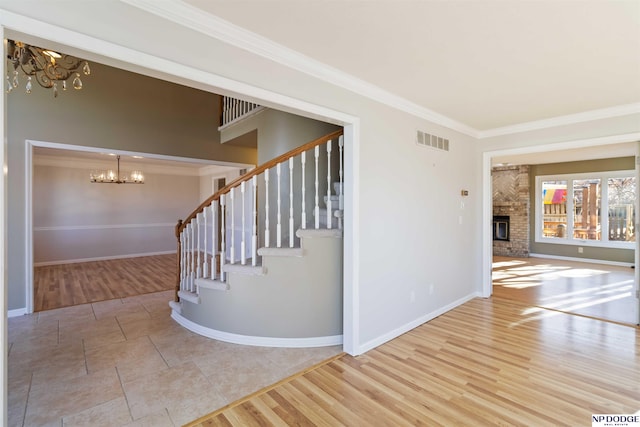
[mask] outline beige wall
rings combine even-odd
[[[536,176],[563,174],[573,174],[595,172],[623,170],[635,170],[635,161],[634,157],[619,158],[545,164],[532,165],[530,169],[530,209],[535,210],[536,185]],[[536,215],[530,215],[531,244],[530,249],[531,253],[547,255],[570,257],[629,263],[634,263],[634,249],[607,248],[579,245],[572,245],[543,243],[535,241],[535,227]],[[578,253],[577,246],[584,246],[584,253]]]
[[[8,169],[8,230],[7,235],[9,310],[25,307],[26,262],[25,257],[26,216],[25,141],[32,140],[82,146],[118,149],[127,151],[252,164],[256,162],[257,150],[249,148],[220,145],[217,129],[219,104],[217,95],[113,68],[91,62],[92,74],[83,78],[84,86],[81,91],[67,90],[54,99],[51,92],[36,85],[30,95],[16,89],[7,96]],[[195,206],[191,206],[183,217]]]
[[[33,214],[34,264],[41,264],[88,260],[96,258],[112,258],[175,251],[176,243],[174,228],[178,219],[184,217],[198,204],[198,176],[146,174],[144,185],[95,184],[88,181],[87,170],[80,168],[69,168],[35,165],[33,172]]]

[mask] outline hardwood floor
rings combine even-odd
[[[640,413],[640,329],[549,310],[531,311],[531,306],[522,302],[496,297],[488,299],[475,299],[363,355],[356,357],[344,355],[290,378],[193,422],[188,426],[319,425],[333,426],[376,425],[412,426],[419,425],[465,425],[472,426],[519,425],[526,426],[591,425],[591,414]]]
[[[90,262],[45,266],[34,268],[34,308],[36,312],[46,310],[144,294],[174,289],[175,285],[176,258],[174,254]]]
[[[637,324],[638,318],[636,313],[638,301],[633,295],[634,279],[634,269],[627,267],[539,258],[494,257],[493,268],[493,295],[523,302],[536,307],[555,310],[629,324]]]

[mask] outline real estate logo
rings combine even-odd
[[[592,414],[592,427],[640,427],[640,412],[635,414]]]

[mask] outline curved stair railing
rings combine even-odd
[[[309,142],[271,160],[233,181],[204,201],[184,220],[179,220],[175,228],[177,240],[177,272],[175,300],[198,294],[198,281],[207,280],[225,284],[225,271],[230,265],[259,268],[260,262],[257,247],[294,248],[296,244],[295,230],[299,228],[332,229],[342,229],[343,193],[343,131],[339,130]],[[326,207],[321,207],[321,199]]]

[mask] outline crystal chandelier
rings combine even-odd
[[[128,174],[121,174],[120,169],[120,155],[117,155],[117,167],[116,171],[112,170],[92,170],[90,173],[90,181],[93,183],[102,183],[125,184],[144,184],[144,176],[141,170],[135,170]]]
[[[12,40],[7,40],[7,59],[10,64],[7,68],[6,85],[6,93],[11,92],[19,86],[19,69],[27,76],[25,87],[26,93],[32,93],[32,77],[42,88],[53,89],[53,95],[57,98],[59,86],[64,92],[67,88],[67,80],[73,76],[72,84],[73,88],[78,90],[82,89],[81,72],[85,75],[89,75],[91,71],[88,62],[75,57]]]

